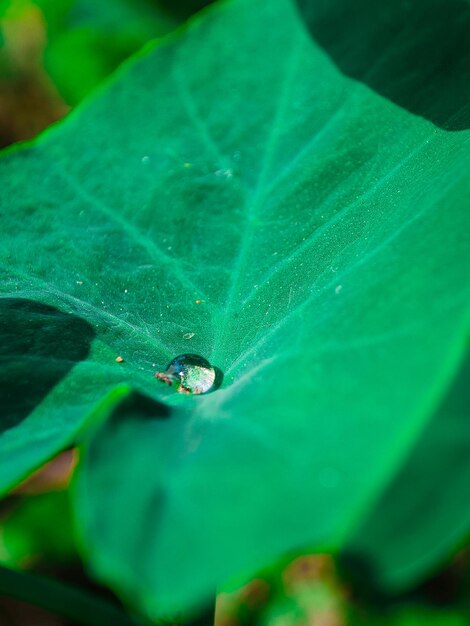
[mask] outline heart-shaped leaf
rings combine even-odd
[[[402,465],[451,380],[465,351],[470,283],[468,197],[469,131],[448,132],[344,75],[313,39],[293,0],[233,0],[215,7],[184,30],[125,67],[101,93],[30,147],[5,155],[1,169],[3,250],[6,275],[1,287],[5,296],[35,300],[86,321],[95,334],[88,357],[75,365],[49,392],[29,416],[2,436],[2,484],[6,487],[77,436],[93,414],[107,414],[130,386],[148,399],[135,395],[84,445],[75,498],[84,551],[96,574],[153,615],[198,603],[218,583],[239,572],[250,572],[284,551],[305,545],[332,548],[342,546]],[[199,397],[176,394],[153,377],[176,355],[198,353],[225,373],[223,388]],[[54,356],[46,355],[42,367],[49,368]]]

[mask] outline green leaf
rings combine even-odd
[[[469,132],[448,132],[344,75],[315,42],[292,0],[234,0],[221,4],[123,69],[106,89],[33,145],[5,156],[1,169],[4,295],[36,300],[86,321],[95,333],[88,358],[77,363],[22,422],[5,433],[1,441],[3,486],[8,486],[84,430],[94,412],[105,417],[130,385],[136,392],[83,448],[75,499],[84,554],[96,574],[151,615],[195,605],[231,576],[251,572],[286,551],[306,545],[332,549],[343,545],[403,464],[454,376],[464,352],[469,323]],[[176,395],[153,377],[176,355],[188,352],[204,355],[226,375],[222,389],[201,397]],[[104,393],[112,394],[96,409]]]
[[[76,556],[71,519],[70,503],[67,492],[61,491],[27,497],[12,506],[12,510],[1,519],[1,537],[0,560],[4,565],[20,568],[38,560],[53,562],[64,562],[72,560]]]
[[[43,11],[47,23],[48,43],[45,54],[45,67],[57,87],[68,103],[75,104],[81,100],[107,77],[117,66],[151,39],[162,36],[175,28],[179,22],[170,12],[165,10],[158,1],[140,0],[108,0],[103,3],[90,2],[90,0],[36,0]]]
[[[399,605],[392,610],[382,611],[370,614],[353,616],[348,623],[352,626],[462,626],[468,625],[468,618],[464,611],[461,612],[452,607],[430,607],[410,604],[401,606]]]
[[[0,19],[24,24],[21,31],[31,45],[39,46],[40,42],[30,41],[33,35],[28,36],[28,19],[33,14],[37,16],[38,26],[44,22],[45,37],[43,61],[46,71],[62,96],[69,104],[75,105],[100,84],[116,67],[150,40],[164,35],[173,30],[206,4],[210,0],[174,0],[169,3],[162,0],[109,0],[99,3],[88,0],[4,0],[0,10]],[[10,61],[3,73],[17,70]],[[0,54],[0,63],[7,60]]]
[[[47,609],[83,626],[101,626],[105,624],[113,624],[113,626],[138,626],[139,622],[134,621],[131,617],[126,615],[116,603],[105,600],[98,596],[93,596],[86,591],[63,583],[48,577],[44,577],[29,573],[16,571],[0,566],[0,594],[10,597]]]
[[[470,400],[470,355],[468,355],[446,397],[412,450],[407,461],[348,543],[345,557],[359,558],[368,573],[368,583],[373,587],[395,592],[427,574],[431,568],[448,559],[449,555],[459,544],[467,539],[470,526],[470,508],[466,502],[470,481],[470,434],[468,428]]]

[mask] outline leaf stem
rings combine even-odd
[[[107,623],[116,626],[137,626],[137,622],[125,614],[123,610],[109,602],[80,589],[68,585],[59,581],[29,573],[16,571],[0,566],[0,594],[8,596],[35,605],[53,612],[84,626],[102,626]]]

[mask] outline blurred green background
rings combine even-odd
[[[208,4],[208,0],[191,0],[176,2],[169,0],[105,0],[99,3],[88,0],[1,0],[0,6],[0,145],[4,147],[16,141],[32,138],[44,128],[65,115],[69,109],[77,104],[102,82],[116,67],[150,40],[166,35],[188,19],[194,12]]]

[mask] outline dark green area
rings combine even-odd
[[[89,596],[85,591],[64,584],[56,580],[24,572],[14,571],[0,566],[0,593],[20,600],[24,600],[40,607],[52,610],[56,613],[84,626],[103,626],[109,624],[115,626],[137,626],[140,622],[135,621],[121,610],[118,605],[107,602],[96,597]]]
[[[0,424],[2,432],[18,426],[46,397],[49,392],[67,375],[75,364],[87,358],[90,346],[95,334],[92,326],[86,321],[75,315],[62,312],[54,307],[24,298],[11,297],[0,297],[0,402],[2,415]]]
[[[372,0],[337,0],[333,2],[329,0],[297,0],[300,10],[312,35],[345,74],[363,82],[380,94],[413,113],[419,115],[448,130],[461,130],[470,128],[470,3],[466,0],[399,0],[385,3]]]

